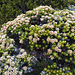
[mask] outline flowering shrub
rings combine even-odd
[[[41,75],[74,75],[75,71],[74,69],[75,61],[75,26],[75,11],[71,11],[67,9],[59,10],[58,11],[53,9],[52,7],[46,6],[40,6],[32,10],[27,11],[26,14],[22,14],[18,16],[12,21],[6,22],[8,23],[3,24],[0,33],[0,65],[1,65],[0,69],[0,73],[3,74],[7,75],[12,74],[17,75],[22,75],[30,72],[30,75],[33,75],[32,72],[36,72],[33,74],[37,74],[36,71],[36,70],[40,72]],[[14,67],[16,72],[15,74],[14,69]],[[30,70],[27,69],[29,68]],[[39,66],[39,70],[38,68]]]

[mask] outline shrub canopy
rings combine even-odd
[[[40,6],[32,10],[27,11],[26,14],[23,14],[19,15],[13,20],[3,24],[0,33],[0,73],[1,75],[6,74],[4,75],[9,75],[9,73],[13,75],[13,74],[15,75],[15,73],[19,75],[29,74],[32,75],[38,74],[45,75],[74,75],[75,73],[75,66],[74,68],[75,62],[75,11],[71,11],[67,9],[59,10],[55,10],[50,6]]]

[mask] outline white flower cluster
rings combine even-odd
[[[50,39],[48,36],[47,41],[47,42],[51,42],[52,44],[59,41],[57,40],[59,39],[53,38],[55,39]]]
[[[55,51],[60,52],[63,50],[59,49],[56,45],[55,50]]]
[[[53,35],[57,35],[58,34],[57,31],[49,31],[49,34]]]
[[[46,8],[44,9],[47,10],[49,9],[50,10],[54,10],[54,9],[48,6],[40,6],[32,10],[37,10]]]
[[[18,69],[18,65],[21,65],[19,64],[20,61],[18,60],[23,59],[23,62],[30,62],[32,58],[33,58],[28,55],[25,51],[24,49],[20,48],[20,52],[22,53],[18,55],[16,57],[15,56],[10,56],[10,55],[8,55],[8,52],[4,52],[3,56],[0,57],[0,63],[2,63],[0,64],[1,65],[1,64],[5,64],[5,65],[3,65],[5,70],[4,72],[4,75],[16,75],[19,74],[19,75],[22,75],[22,72],[19,71]],[[27,70],[27,66],[24,66],[22,67],[24,71],[25,70],[26,71]],[[3,70],[2,67],[0,66],[0,75],[2,72]],[[24,58],[26,58],[24,59]],[[6,61],[4,62],[4,61]],[[24,61],[25,60],[25,61]],[[22,61],[21,61],[22,62]]]
[[[2,26],[1,30],[3,33],[7,33],[7,29],[11,30],[11,32],[14,32],[17,28],[22,26],[22,23],[24,26],[24,24],[28,25],[30,21],[30,18],[26,17],[25,18],[25,14],[20,14],[22,15],[18,15],[17,18],[16,18],[12,21],[7,22],[7,23],[2,25],[3,27]]]
[[[51,28],[51,29],[55,27],[53,25],[45,24],[40,27],[42,28],[46,28],[44,27]]]
[[[7,36],[6,34],[2,35],[0,37],[0,45],[1,49],[7,50],[6,49],[14,48],[14,45],[13,45],[15,41],[13,41],[15,40],[8,37]]]

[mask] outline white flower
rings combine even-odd
[[[54,17],[55,21],[57,18],[58,17]]]
[[[42,32],[40,29],[39,32]]]
[[[34,15],[36,12],[33,12]]]
[[[3,56],[2,55],[1,60],[4,60],[6,58]]]
[[[51,28],[50,25],[47,25],[47,28]]]
[[[59,48],[56,46],[55,49],[56,50]]]
[[[9,46],[9,43],[5,44],[8,46]]]
[[[52,50],[48,49],[48,53],[51,54],[52,52]]]
[[[0,74],[2,72],[0,68]]]
[[[41,39],[37,37],[38,42],[39,40]]]
[[[27,26],[29,23],[26,23]]]
[[[2,55],[7,56],[8,54],[8,52],[4,52],[4,54]]]
[[[59,28],[56,28],[57,31],[59,31]]]
[[[48,8],[44,8],[47,10],[48,10]]]
[[[3,41],[2,44],[3,45],[5,46],[5,43],[7,42]]]
[[[51,40],[48,36],[47,41],[49,42]]]
[[[9,75],[9,73],[10,72],[6,71],[5,70],[4,75]]]
[[[21,49],[20,52],[23,53],[24,51],[24,49]]]
[[[31,25],[31,27],[34,27],[34,25]]]
[[[53,60],[54,58],[54,56],[52,55],[50,55],[50,59]]]
[[[57,35],[57,31],[54,31],[54,35]]]
[[[55,41],[56,40],[52,39],[49,41],[53,44]]]
[[[31,59],[31,57],[27,57],[27,61],[30,61]]]
[[[19,72],[20,75],[22,75],[22,72]]]
[[[3,45],[1,45],[1,48],[4,49],[6,47]]]
[[[37,17],[37,15],[34,16]]]
[[[11,39],[11,42],[14,42],[14,39]]]
[[[72,32],[74,32],[74,29],[71,29]]]
[[[21,21],[25,21],[25,18],[21,18]]]
[[[1,34],[0,37],[1,39]]]
[[[3,39],[3,42],[7,41],[5,40],[7,39]]]
[[[25,58],[25,55],[23,54],[22,53],[21,58]]]
[[[21,58],[21,54],[20,54],[16,56],[18,57],[16,58]]]
[[[8,49],[10,49],[10,47],[5,47]]]
[[[54,41],[57,42],[58,42],[58,39],[55,38]]]
[[[13,44],[10,44],[9,48],[10,46],[11,48],[14,47]]]
[[[62,18],[60,17],[61,22],[62,20]]]
[[[13,31],[14,30],[11,30],[11,34]],[[16,28],[13,29],[16,30]]]
[[[27,67],[25,66],[24,65],[23,70],[27,70]]]
[[[73,27],[72,25],[72,29],[75,29],[74,25]]]
[[[59,49],[58,48],[57,52],[61,52],[63,50]]]
[[[12,69],[14,73],[17,71],[17,68],[15,67]]]
[[[1,37],[3,38],[7,37],[6,36],[6,34]]]
[[[25,19],[28,19],[28,17],[25,17]]]
[[[41,21],[45,20],[43,19],[45,18],[40,18]]]
[[[30,13],[31,15],[32,11],[28,11],[25,13]]]
[[[8,69],[8,65],[7,65],[3,68]]]
[[[33,19],[35,16],[32,16]]]
[[[10,59],[8,59],[6,63],[9,63],[10,64],[12,60]]]
[[[34,35],[36,38],[38,34],[36,33],[34,33]]]
[[[50,34],[53,35],[53,31],[49,31]]]
[[[53,28],[55,27],[52,25],[50,25],[51,30]]]
[[[9,75],[13,75],[13,72],[11,71],[10,70]],[[14,73],[14,75],[15,75],[15,74]]]
[[[13,66],[16,64],[13,62],[11,62],[10,65]]]
[[[51,19],[51,17],[48,17],[48,19]]]
[[[21,38],[20,43],[23,44],[23,40]]]
[[[11,58],[13,61],[14,57],[14,56],[12,56]]]
[[[27,55],[27,53],[25,52],[22,54]]]
[[[37,43],[37,39],[35,38],[33,38],[33,42],[36,43]]]
[[[64,33],[63,32],[63,36],[66,36],[68,34]]]
[[[29,36],[29,40],[32,40],[33,37],[31,36]]]
[[[48,25],[44,24],[43,23],[43,27],[46,27]]]
[[[42,18],[44,18],[44,15],[42,15]]]
[[[21,34],[21,32],[18,32],[18,34]]]
[[[68,50],[68,53],[71,54],[72,54],[72,50]]]
[[[45,18],[48,18],[48,16],[45,16]],[[45,12],[45,14],[46,14],[46,13]]]
[[[60,47],[62,46],[58,43],[57,46]]]
[[[73,36],[75,35],[74,33],[73,33],[70,34]]]
[[[14,69],[10,66],[8,69],[8,71],[12,70]]]
[[[9,54],[7,57],[8,59],[11,58]]]
[[[29,20],[25,20],[26,24],[27,23],[31,22]]]

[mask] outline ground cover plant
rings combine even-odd
[[[50,6],[40,6],[32,10],[27,11],[26,14],[22,14],[17,16],[13,21],[8,21],[8,22],[3,24],[0,33],[0,74],[3,75],[39,75],[74,75],[75,73],[75,11],[72,11],[67,9],[59,10],[55,10]]]

